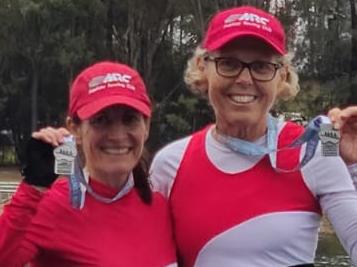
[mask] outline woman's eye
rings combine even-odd
[[[140,119],[141,115],[137,112],[133,111],[128,111],[123,114],[123,118],[122,119],[124,124],[128,124],[127,125],[135,123],[139,121],[140,121]]]
[[[89,120],[91,125],[96,126],[102,126],[107,124],[109,120],[108,119],[106,115],[104,114],[99,114],[95,116]]]
[[[235,69],[240,68],[240,64],[241,65],[239,61],[235,59],[231,58],[224,58],[226,59],[222,59],[219,61],[220,67],[227,69]]]
[[[253,62],[252,64],[251,62],[251,67],[254,71],[261,72],[268,72],[273,70],[273,66],[269,63],[265,62]]]

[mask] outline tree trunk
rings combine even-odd
[[[32,132],[36,130],[37,129],[38,117],[38,94],[39,78],[37,65],[35,61],[36,60],[32,60],[32,67],[31,65],[32,71],[31,91],[31,130]]]
[[[164,39],[164,38],[167,33],[168,28],[172,20],[174,0],[168,0],[167,3],[166,8],[159,22],[158,26],[154,29],[150,29],[147,33],[146,52],[144,58],[145,59],[144,64],[144,77],[146,81],[149,86],[149,88],[153,88],[154,83],[156,82],[156,78],[153,74],[152,68],[153,64],[154,58],[160,45]]]
[[[352,40],[351,47],[351,71],[352,73],[356,72],[357,68],[357,17],[355,5],[355,0],[350,0],[351,18],[351,29],[352,37],[351,42]]]
[[[351,63],[350,78],[351,82],[350,89],[350,95],[347,101],[349,105],[350,104],[357,104],[357,88],[356,90],[357,84],[356,76],[357,70],[357,17],[355,4],[355,0],[350,0],[351,18],[351,31],[352,35],[351,46]]]
[[[191,5],[193,9],[193,13],[195,14],[194,19],[195,23],[199,33],[199,39],[201,39],[201,38],[204,34],[205,29],[204,14],[203,15],[201,0],[191,0]]]
[[[107,12],[106,31],[106,46],[107,50],[106,53],[105,53],[107,57],[112,58],[114,57],[113,48],[112,43],[113,45],[112,35],[113,37],[113,0],[108,0],[107,8]]]

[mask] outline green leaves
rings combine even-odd
[[[274,12],[282,21],[288,33],[290,50],[295,52],[295,61],[301,75],[302,89],[299,95],[294,101],[278,104],[277,110],[303,112],[310,117],[330,106],[345,102],[349,99],[356,101],[356,71],[351,67],[356,59],[353,55],[352,35],[356,30],[351,25],[353,15],[349,6],[351,1],[331,0],[298,1],[288,0],[284,1],[274,0],[255,1],[249,0],[132,0],[0,0],[0,119],[2,123],[0,129],[12,130],[16,144],[21,155],[21,141],[31,133],[31,116],[35,127],[62,123],[66,114],[69,84],[77,73],[86,66],[96,61],[104,59],[120,61],[136,67],[145,79],[155,106],[150,144],[154,148],[200,128],[205,124],[213,121],[212,113],[205,100],[198,99],[186,90],[182,78],[187,59],[200,41],[207,22],[216,10],[243,4],[251,4]]]

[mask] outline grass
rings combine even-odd
[[[5,166],[14,165],[17,163],[17,159],[15,149],[13,146],[3,146],[5,147],[0,147],[0,166]]]

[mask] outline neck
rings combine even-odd
[[[125,173],[126,174],[120,173],[109,173],[101,171],[97,171],[89,170],[90,176],[91,178],[100,182],[108,186],[116,189],[119,191],[123,188],[127,181],[129,177],[129,174]]]
[[[215,130],[219,134],[220,134],[252,142],[258,139],[266,134],[267,128],[267,124],[265,119],[264,122],[253,124],[235,123],[237,124],[220,123],[217,121]]]

